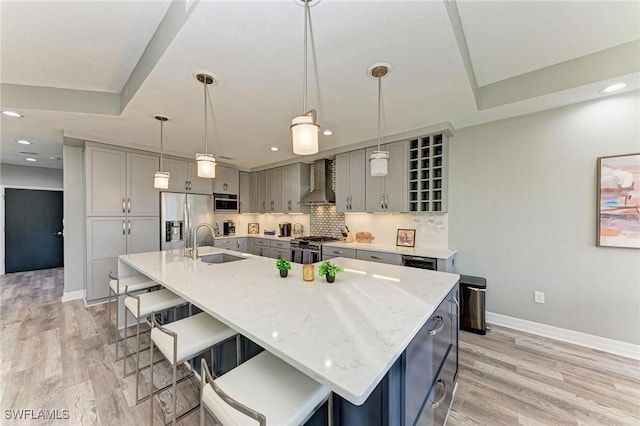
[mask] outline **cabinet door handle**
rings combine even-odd
[[[348,210],[349,208],[349,196],[347,196],[345,202],[345,209]]]
[[[272,199],[270,203],[271,207],[272,212],[274,209],[274,202]]]
[[[128,213],[131,213],[131,203],[130,198],[127,199],[128,207]]]
[[[288,202],[288,210],[291,211],[292,209],[292,202],[290,199]]]
[[[126,213],[126,209],[125,198],[123,198],[122,201],[122,213]]]
[[[131,232],[131,221],[128,221],[128,233],[130,236]]]
[[[429,335],[432,336],[439,334],[444,328],[444,323],[445,325],[444,319],[441,315],[437,315],[434,319],[440,324],[435,328],[429,330]]]
[[[125,220],[122,220],[122,235],[126,235],[126,229]]]
[[[381,257],[373,255],[370,255],[370,258],[373,259],[377,260],[381,260]]]
[[[343,252],[338,250],[334,250],[333,253],[334,254],[343,254]]]
[[[380,198],[380,202],[381,208],[384,208],[384,194],[381,194]]]
[[[446,384],[443,379],[439,379],[436,381],[436,385],[440,386],[443,390],[442,396],[436,400],[436,399],[432,400],[431,403],[431,408],[434,409],[441,405],[444,400],[445,400],[447,393]]]

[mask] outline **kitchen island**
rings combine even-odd
[[[287,278],[280,278],[274,260],[241,253],[232,254],[242,259],[226,263],[214,264],[183,257],[180,250],[125,255],[119,256],[119,273],[121,277],[142,274],[154,280],[332,390],[338,398],[335,407],[336,424],[412,424],[420,417],[420,424],[429,424],[430,408],[436,409],[451,399],[457,371],[457,291],[458,275],[341,258],[332,260],[344,269],[333,285],[318,277],[310,283],[302,281],[302,265],[294,264]],[[206,247],[199,254],[230,253],[225,250]],[[448,387],[442,375],[448,375]]]

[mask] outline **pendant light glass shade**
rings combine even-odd
[[[162,171],[163,167],[163,139],[164,141],[163,126],[164,122],[169,120],[168,116],[158,115],[154,115],[154,118],[160,122],[160,126],[161,130],[160,135],[160,170],[154,174],[154,188],[159,189],[168,189],[169,185],[170,173]]]
[[[214,85],[218,83],[218,80],[207,74],[201,73],[196,75],[196,79],[202,83],[204,88],[204,141],[205,153],[196,153],[195,157],[197,166],[197,176],[203,178],[215,178],[215,174],[216,162],[214,157],[208,153],[208,137],[207,114],[208,96],[207,85]]]
[[[388,173],[388,166],[389,152],[385,151],[374,151],[370,156],[370,172],[371,176],[386,176]]]
[[[169,185],[170,173],[166,172],[159,171],[154,174],[154,187],[158,189],[168,189]]]
[[[299,116],[294,118],[290,127],[292,133],[293,145],[293,153],[299,155],[311,155],[318,152],[318,137],[320,126],[315,123],[315,111],[311,111],[305,115]]]
[[[216,163],[215,159],[212,155],[196,153],[197,175],[198,177],[207,178],[215,178],[215,173]]]

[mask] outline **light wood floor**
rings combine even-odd
[[[60,302],[63,288],[62,268],[24,273],[8,274],[0,277],[0,424],[15,425],[144,425],[149,423],[149,402],[135,406],[135,377],[122,378],[123,361],[114,362],[114,345],[107,345],[107,305],[85,307],[82,301]],[[603,424],[640,425],[640,362],[581,347],[495,326],[487,336],[479,336],[464,332],[460,333],[460,370],[457,392],[447,425],[538,425]],[[45,410],[57,410],[60,416],[68,410],[69,420],[16,420],[7,418],[7,410]],[[192,378],[180,384],[178,411],[191,406],[198,398],[198,383]],[[157,425],[170,415],[170,399],[167,395],[155,400],[154,412]],[[168,364],[162,363],[154,368],[155,384],[166,383],[170,380]],[[199,425],[199,415],[190,415],[181,425]],[[147,372],[142,378],[141,393],[148,392]]]

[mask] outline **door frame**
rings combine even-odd
[[[0,185],[0,275],[5,275],[5,189],[18,189],[33,190],[56,191],[63,192],[63,188],[57,187],[22,186],[18,185]],[[63,213],[63,233],[64,231],[64,211]]]

